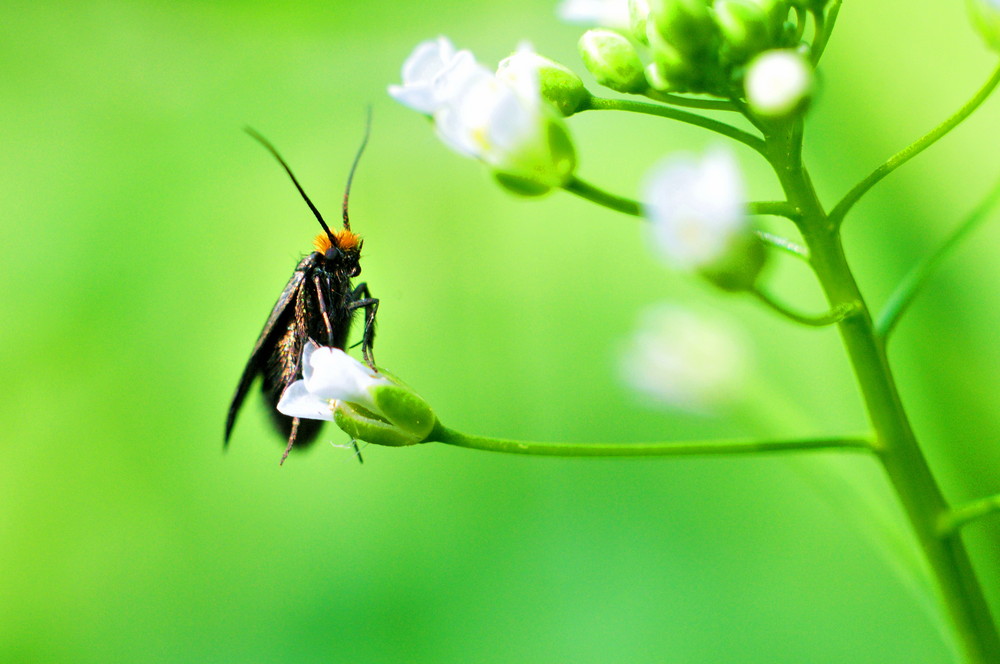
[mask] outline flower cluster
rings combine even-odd
[[[470,51],[456,49],[448,39],[441,37],[418,45],[402,66],[402,84],[389,86],[389,92],[396,100],[433,119],[438,135],[450,147],[461,154],[478,159],[490,167],[501,183],[517,193],[528,195],[540,194],[563,185],[572,177],[576,163],[573,145],[561,116],[572,112],[587,95],[582,82],[569,70],[536,54],[526,45],[504,61],[495,74],[478,63]]]
[[[784,113],[808,94],[811,83],[811,68],[805,56],[810,46],[802,41],[804,26],[789,12],[798,3],[790,0],[564,0],[559,14],[570,20],[604,26],[584,33],[579,42],[582,60],[600,84],[620,92],[653,95],[660,93],[700,93],[730,99],[751,98],[755,92],[744,88],[744,79],[753,68],[758,57],[768,53],[782,53],[786,61],[795,57],[796,72],[783,85],[796,85],[780,108]],[[820,13],[825,2],[811,2],[809,9]],[[765,116],[772,105],[760,107]]]

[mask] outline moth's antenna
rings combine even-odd
[[[337,246],[336,240],[319,211],[311,201],[297,180],[290,168],[273,145],[251,127],[245,127],[244,130],[252,137],[262,144],[278,161],[288,174],[302,197],[316,217],[325,232],[330,239],[334,246]],[[345,208],[345,220],[346,218],[346,206]],[[346,204],[346,194],[345,196],[345,206]]]
[[[343,198],[342,213],[343,221],[343,225],[346,230],[350,230],[350,225],[348,211],[348,204],[350,189],[357,166],[368,142],[371,130],[372,112],[371,104],[367,108],[367,116],[364,136],[361,144],[355,156],[347,181]]]

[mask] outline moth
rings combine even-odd
[[[361,273],[360,258],[363,240],[351,230],[348,211],[350,187],[361,156],[368,142],[370,127],[370,114],[363,140],[356,154],[348,176],[342,203],[342,229],[331,230],[275,147],[253,129],[246,128],[247,133],[263,145],[279,162],[322,227],[322,231],[314,240],[315,250],[300,260],[274,306],[254,346],[238,384],[229,408],[225,429],[225,446],[228,444],[237,415],[252,384],[258,375],[262,376],[262,387],[275,427],[288,441],[281,461],[282,465],[296,443],[307,444],[317,437],[322,421],[288,417],[278,412],[276,406],[285,388],[302,377],[302,351],[309,338],[320,344],[343,349],[347,342],[353,319],[360,308],[364,310],[364,327],[360,343],[364,360],[374,370],[373,344],[375,335],[375,318],[380,300],[372,297],[366,282],[352,285],[352,280]]]

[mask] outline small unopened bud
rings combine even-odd
[[[648,31],[653,62],[645,68],[646,78],[649,85],[656,90],[675,92],[686,92],[692,89],[699,77],[696,67],[687,61],[681,53],[656,32],[651,24]]]
[[[497,78],[514,83],[519,76],[535,75],[542,98],[551,104],[564,116],[569,116],[576,112],[589,94],[579,76],[568,68],[558,63],[527,49],[521,49],[500,62],[496,74]]]
[[[600,84],[618,92],[633,93],[645,89],[646,85],[643,69],[643,63],[631,42],[620,34],[605,29],[596,29],[585,32],[581,37],[578,44],[581,56],[586,67]]]
[[[750,63],[744,81],[747,100],[751,110],[758,116],[777,118],[784,117],[800,110],[811,94],[813,78],[811,65],[799,54],[790,50],[775,50],[763,53]]]
[[[755,237],[751,235],[745,235],[735,239],[733,246],[727,251],[719,261],[701,269],[700,273],[719,288],[729,292],[744,292],[752,289],[766,262],[767,254],[764,245]]]
[[[718,35],[718,28],[712,17],[706,0],[648,0],[649,8],[649,17],[659,34],[682,53],[686,55],[692,55],[714,51],[717,45]]]
[[[714,5],[717,20],[723,38],[725,59],[731,62],[744,62],[769,46],[771,36],[768,23],[768,18],[762,8],[751,0],[718,0]]]
[[[639,42],[648,46],[647,31],[647,27],[649,12],[649,5],[648,0],[628,0],[630,24],[630,30],[633,37]]]

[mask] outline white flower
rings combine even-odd
[[[290,417],[333,421],[333,411],[338,400],[358,404],[370,411],[379,413],[370,392],[375,388],[393,383],[366,365],[349,356],[342,349],[318,346],[311,338],[304,347],[302,360],[303,379],[294,382],[285,389],[277,406],[278,411]]]
[[[742,392],[749,369],[749,359],[745,341],[735,328],[720,320],[670,305],[661,305],[644,312],[638,329],[628,344],[622,358],[621,369],[624,382],[637,391],[658,403],[696,412],[707,412],[737,398]]]
[[[466,84],[467,77],[478,74],[478,66],[471,52],[467,50],[456,51],[450,40],[443,36],[433,40],[428,40],[418,44],[404,63],[401,74],[403,85],[392,85],[388,87],[389,94],[402,104],[427,115],[431,115],[442,107],[450,97],[460,92]]]
[[[976,27],[990,48],[996,51],[1000,51],[1000,0],[968,0],[967,4],[974,23]]]
[[[557,8],[557,13],[560,19],[569,23],[625,30],[630,27],[629,0],[563,0]]]
[[[744,81],[746,97],[751,109],[760,116],[781,117],[795,110],[811,93],[813,78],[812,68],[802,56],[791,50],[774,50],[763,53],[750,63]]]
[[[442,38],[434,42],[426,42],[417,47],[404,67],[404,86],[391,86],[390,94],[406,105],[433,116],[437,132],[444,142],[459,153],[481,160],[499,174],[519,180],[522,193],[539,193],[564,184],[572,174],[575,164],[575,155],[566,129],[554,108],[542,99],[537,67],[531,65],[537,57],[525,46],[499,78],[474,60],[468,51],[454,52],[450,42]]]
[[[739,247],[750,232],[742,177],[735,159],[729,151],[718,149],[706,154],[700,161],[691,156],[672,156],[653,167],[646,177],[642,190],[644,212],[651,222],[651,230],[654,246],[667,262],[680,269],[695,271],[717,266]]]

